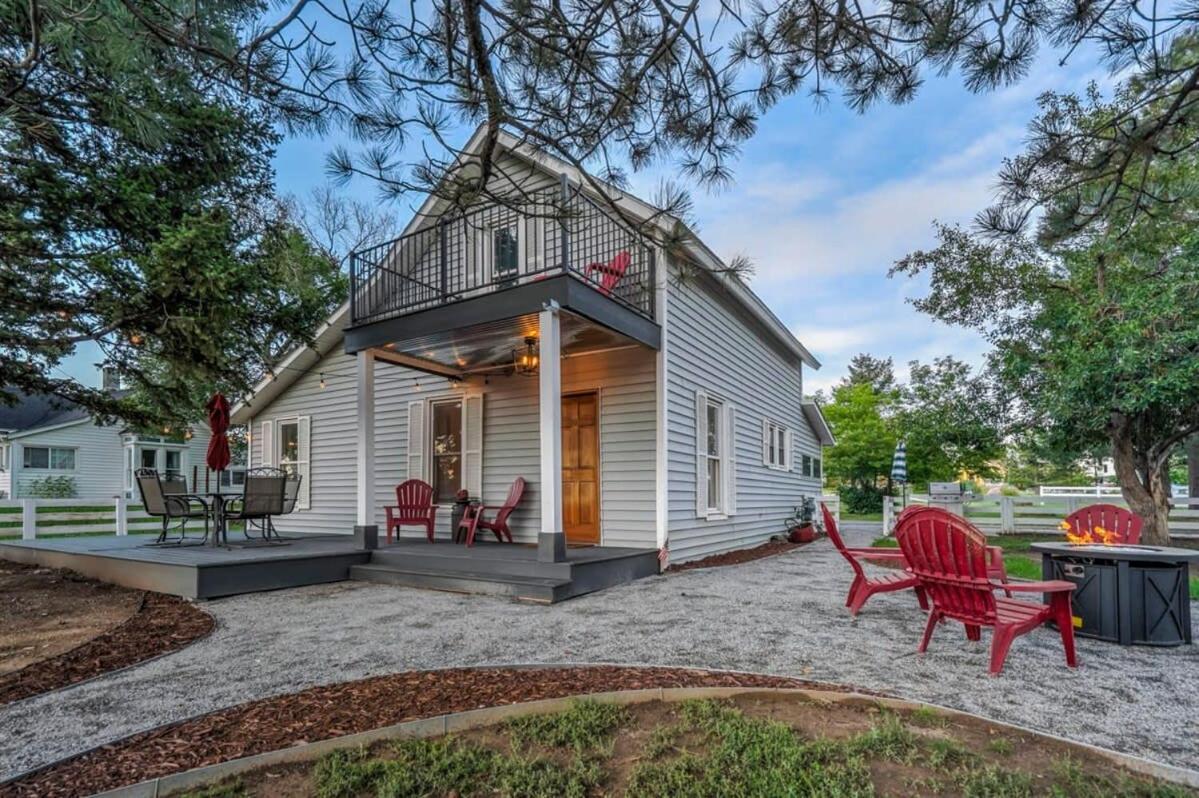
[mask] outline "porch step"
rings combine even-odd
[[[419,546],[406,546],[401,549],[377,549],[371,553],[371,564],[385,566],[401,570],[424,571],[554,579],[570,581],[572,574],[572,562],[550,563],[539,562],[535,556],[520,558],[505,556],[517,551],[496,545],[477,546],[470,551],[464,548],[435,545],[425,549]]]
[[[390,564],[366,564],[351,566],[350,579],[461,593],[506,596],[528,601],[552,603],[572,596],[571,579],[561,579],[492,573],[485,574],[459,570],[435,571],[409,565],[403,568]]]

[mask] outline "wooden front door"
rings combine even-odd
[[[598,544],[600,540],[599,511],[599,443],[598,396],[595,392],[564,396],[562,400],[562,492],[564,527],[567,542],[573,544]]]

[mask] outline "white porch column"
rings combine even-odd
[[[560,562],[565,560],[566,549],[563,522],[561,476],[561,378],[560,321],[557,303],[550,303],[539,315],[540,338],[539,353],[540,464],[541,522],[538,549],[538,561]]]
[[[366,548],[374,548],[377,543],[377,527],[375,523],[375,484],[374,463],[375,415],[374,379],[375,359],[371,350],[357,352],[356,387],[357,411],[356,461],[356,502],[357,508],[355,534],[364,544]]]

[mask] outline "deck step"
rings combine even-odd
[[[493,556],[499,547],[494,546],[481,549],[476,548],[472,557],[465,548],[430,547],[428,551],[422,551],[420,547],[408,547],[390,550],[384,547],[371,552],[371,564],[402,570],[423,571],[433,571],[453,574],[457,573],[570,580],[572,571],[572,562],[548,563],[538,561],[535,557],[521,559],[497,556]]]
[[[571,583],[569,579],[560,579],[489,573],[475,573],[459,570],[451,571],[436,571],[419,568],[402,568],[387,564],[354,565],[350,570],[351,579],[420,588],[462,593],[507,596],[529,601],[551,603],[571,596]]]

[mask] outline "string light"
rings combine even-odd
[[[319,385],[321,389],[327,388],[327,382],[325,376],[322,371],[319,376]]]

